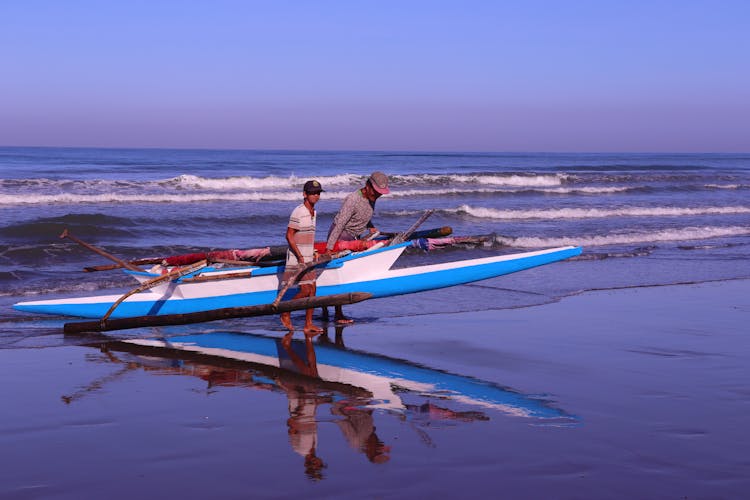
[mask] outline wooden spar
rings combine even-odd
[[[64,332],[70,334],[90,332],[97,332],[155,326],[178,325],[236,318],[278,314],[284,312],[328,306],[357,303],[372,297],[371,293],[353,292],[343,294],[295,299],[280,302],[278,305],[266,304],[251,306],[224,308],[184,314],[154,315],[112,319],[105,321],[98,320],[66,323],[64,327]]]
[[[285,257],[288,246],[282,245],[269,247],[270,254],[257,261],[235,261],[239,266],[241,264],[262,267],[268,267],[282,264]],[[416,231],[405,240],[412,240],[420,238],[438,238],[448,236],[453,233],[451,226],[442,226],[444,227]],[[131,260],[127,263],[137,266],[144,265],[153,265],[162,263],[165,257],[152,257]],[[119,264],[105,265],[89,266],[82,268],[86,272],[92,272],[114,270],[124,267]],[[380,239],[396,237],[399,233],[387,232],[382,232],[377,236],[373,236]],[[221,262],[221,260],[211,260],[211,262]]]
[[[131,264],[135,266],[160,264],[164,258],[156,257],[152,257],[150,258],[144,258],[127,261],[130,265]],[[122,268],[123,266],[119,264],[111,264],[107,265],[88,266],[83,268],[84,272],[91,272],[113,270]]]
[[[424,221],[431,216],[435,209],[429,209],[406,231],[398,235],[391,240],[388,246],[399,244],[409,239],[409,238]]]
[[[67,238],[96,253],[117,263],[121,266],[134,271],[142,272],[142,269],[118,258],[110,254],[105,251],[83,241],[69,233],[67,227],[60,236],[60,238]]]
[[[412,240],[422,238],[438,238],[448,236],[452,234],[452,228],[449,226],[442,226],[444,227],[423,230],[415,231],[412,235],[407,238],[407,240]],[[387,232],[380,232],[380,238],[391,238],[396,237],[399,233]]]
[[[247,271],[239,271],[223,273],[219,275],[206,276],[202,275],[182,279],[180,283],[192,283],[199,282],[216,281],[220,281],[234,279],[248,278],[252,277],[252,270]]]
[[[301,276],[302,276],[311,269],[317,266],[328,263],[333,259],[349,253],[349,250],[335,254],[331,254],[321,255],[318,260],[305,264],[293,275],[289,278],[287,280],[278,293],[276,298],[272,303],[274,306],[278,306],[283,296],[291,286],[297,282]]]
[[[221,263],[239,266],[271,267],[285,264],[285,260],[280,260],[266,261],[262,260],[257,262],[249,261],[241,261],[222,259],[211,259],[210,263]],[[91,272],[113,270],[122,268],[122,266],[117,264],[107,265],[89,266],[82,268],[86,272]],[[137,265],[159,264],[163,262],[163,258],[144,258],[129,261],[130,264]]]
[[[144,282],[139,286],[122,295],[110,308],[101,319],[100,321],[105,322],[116,308],[127,298],[134,294],[150,289],[165,281],[168,281],[174,278],[178,278],[198,270],[206,266],[207,262],[206,259],[192,265],[184,267],[178,268],[166,274],[151,279]]]

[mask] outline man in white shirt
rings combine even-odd
[[[316,213],[314,206],[319,201],[322,187],[317,180],[311,180],[306,182],[303,188],[303,203],[295,208],[291,214],[286,233],[286,237],[289,247],[281,286],[299,271],[300,267],[313,262],[316,222]],[[315,296],[317,271],[313,268],[300,277],[298,282],[300,289],[293,299]],[[322,329],[312,323],[313,308],[306,310],[304,331],[305,335],[313,336],[322,333]],[[290,312],[280,314],[281,322],[290,332],[294,331],[291,321]]]

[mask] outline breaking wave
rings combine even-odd
[[[296,189],[300,190],[305,181],[311,178],[319,180],[323,186],[356,186],[364,184],[368,176],[359,174],[343,173],[343,174],[324,176],[306,175],[302,177],[297,175],[256,177],[250,176],[237,176],[216,178],[185,174],[166,179],[142,181],[130,179],[90,179],[86,180],[34,178],[28,179],[0,179],[0,188],[25,188],[92,189],[168,187],[186,189],[229,190],[264,189]],[[411,185],[446,186],[454,184],[472,184],[515,187],[544,187],[559,186],[572,177],[566,174],[502,173],[468,173],[466,174],[423,174],[391,175],[389,180],[396,185]]]
[[[750,207],[744,206],[710,207],[636,207],[602,208],[571,208],[528,210],[504,210],[481,207],[472,207],[468,205],[461,205],[459,208],[444,210],[448,213],[454,213],[467,214],[473,217],[488,219],[516,220],[521,219],[569,219],[592,218],[603,218],[627,216],[654,217],[735,214],[743,214],[750,213]]]
[[[566,174],[534,174],[512,173],[499,174],[479,173],[469,174],[423,174],[397,175],[391,176],[392,181],[397,185],[422,184],[432,185],[473,184],[514,187],[538,187],[559,186],[571,178]]]
[[[731,190],[750,189],[750,185],[738,184],[706,184],[704,187],[708,189],[720,189]]]
[[[131,194],[108,193],[94,194],[70,194],[66,193],[45,195],[0,195],[0,205],[56,204],[77,204],[120,203],[124,204],[135,203],[187,203],[225,201],[294,201],[300,199],[300,193],[296,192],[283,192],[223,193],[168,194],[153,194],[149,193]],[[343,197],[349,193],[331,194],[325,195],[329,198]]]
[[[636,231],[603,235],[566,237],[524,237],[496,236],[496,243],[521,248],[539,248],[571,245],[587,247],[623,244],[643,244],[673,241],[683,241],[700,240],[713,238],[750,235],[750,227],[732,226],[728,227],[689,227],[678,229],[670,229],[652,232],[644,231]]]
[[[139,203],[194,203],[228,201],[232,202],[263,201],[299,201],[300,191],[290,188],[282,191],[228,192],[224,191],[204,192],[148,192],[144,191],[131,193],[109,191],[95,194],[70,192],[50,194],[0,194],[0,205],[79,204],[118,203],[122,204]],[[470,194],[505,195],[542,193],[555,194],[606,194],[626,191],[631,188],[582,187],[574,188],[550,188],[515,190],[500,190],[496,188],[467,188],[417,189],[393,189],[387,197],[394,198],[402,198],[426,196],[458,196]],[[324,199],[342,199],[352,192],[352,189],[334,191],[327,188]]]
[[[202,189],[222,191],[224,190],[273,189],[283,188],[293,190],[298,194],[305,182],[311,178],[309,176],[301,177],[296,176],[282,177],[278,176],[254,177],[209,178],[190,175],[181,175],[174,178],[159,182],[160,185],[189,189]],[[329,186],[342,186],[353,185],[364,182],[364,176],[352,174],[344,174],[333,176],[323,176],[315,177],[325,188]]]

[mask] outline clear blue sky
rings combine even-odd
[[[174,0],[117,1],[3,0],[0,4],[0,145],[218,148],[513,151],[591,151],[750,152],[750,1],[570,0],[471,1],[351,0],[332,1]]]

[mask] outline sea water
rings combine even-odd
[[[548,301],[585,290],[730,279],[750,275],[750,156],[738,154],[593,154],[384,152],[0,148],[0,320],[20,318],[8,308],[11,303],[51,295],[87,294],[132,284],[120,271],[83,274],[81,267],[108,263],[105,259],[58,235],[66,228],[74,235],[121,258],[157,257],[207,250],[282,245],[290,212],[302,200],[301,188],[306,179],[319,179],[325,190],[318,204],[318,241],[323,239],[344,197],[363,185],[370,173],[379,169],[390,177],[391,193],[378,199],[373,222],[383,232],[405,231],[426,209],[436,209],[421,229],[450,226],[454,236],[490,236],[486,244],[425,252],[412,248],[397,264],[404,266],[569,245],[583,246],[583,255],[567,262],[479,283],[381,304],[382,314],[408,314],[514,307]],[[477,291],[488,287],[506,290],[501,294]]]
[[[516,497],[737,497],[747,490],[745,419],[747,403],[746,278],[750,277],[750,155],[550,154],[141,150],[0,148],[0,441],[5,466],[0,473],[0,496],[75,498],[116,493],[123,497],[165,491],[181,496],[274,497],[301,494],[330,498],[358,492],[366,496],[413,497],[452,494],[487,497],[501,491]],[[373,223],[384,232],[405,231],[427,208],[436,210],[422,228],[450,226],[456,236],[489,236],[487,244],[428,251],[409,249],[396,265],[406,266],[581,244],[580,257],[477,283],[347,306],[354,325],[342,331],[316,319],[328,332],[314,341],[321,366],[332,349],[349,350],[364,361],[349,368],[395,367],[391,400],[376,400],[366,391],[373,372],[329,382],[281,369],[267,351],[270,365],[193,358],[183,353],[133,352],[99,338],[63,336],[63,318],[24,314],[10,307],[21,300],[125,292],[135,283],[120,271],[83,272],[83,267],[110,263],[59,234],[64,230],[125,260],[217,249],[283,245],[286,225],[306,179],[319,179],[325,190],[317,207],[320,240],[344,197],[360,187],[374,169],[389,174],[392,192],[377,201]],[[276,316],[112,333],[108,338],[246,335],[272,342],[285,334]],[[498,412],[461,387],[482,387],[519,401]],[[314,471],[302,455],[297,423],[314,443],[324,468]],[[452,391],[429,389],[444,378],[458,381]],[[556,418],[535,418],[529,408],[549,409]],[[640,287],[695,282],[688,287]],[[409,379],[416,370],[427,378]]]

